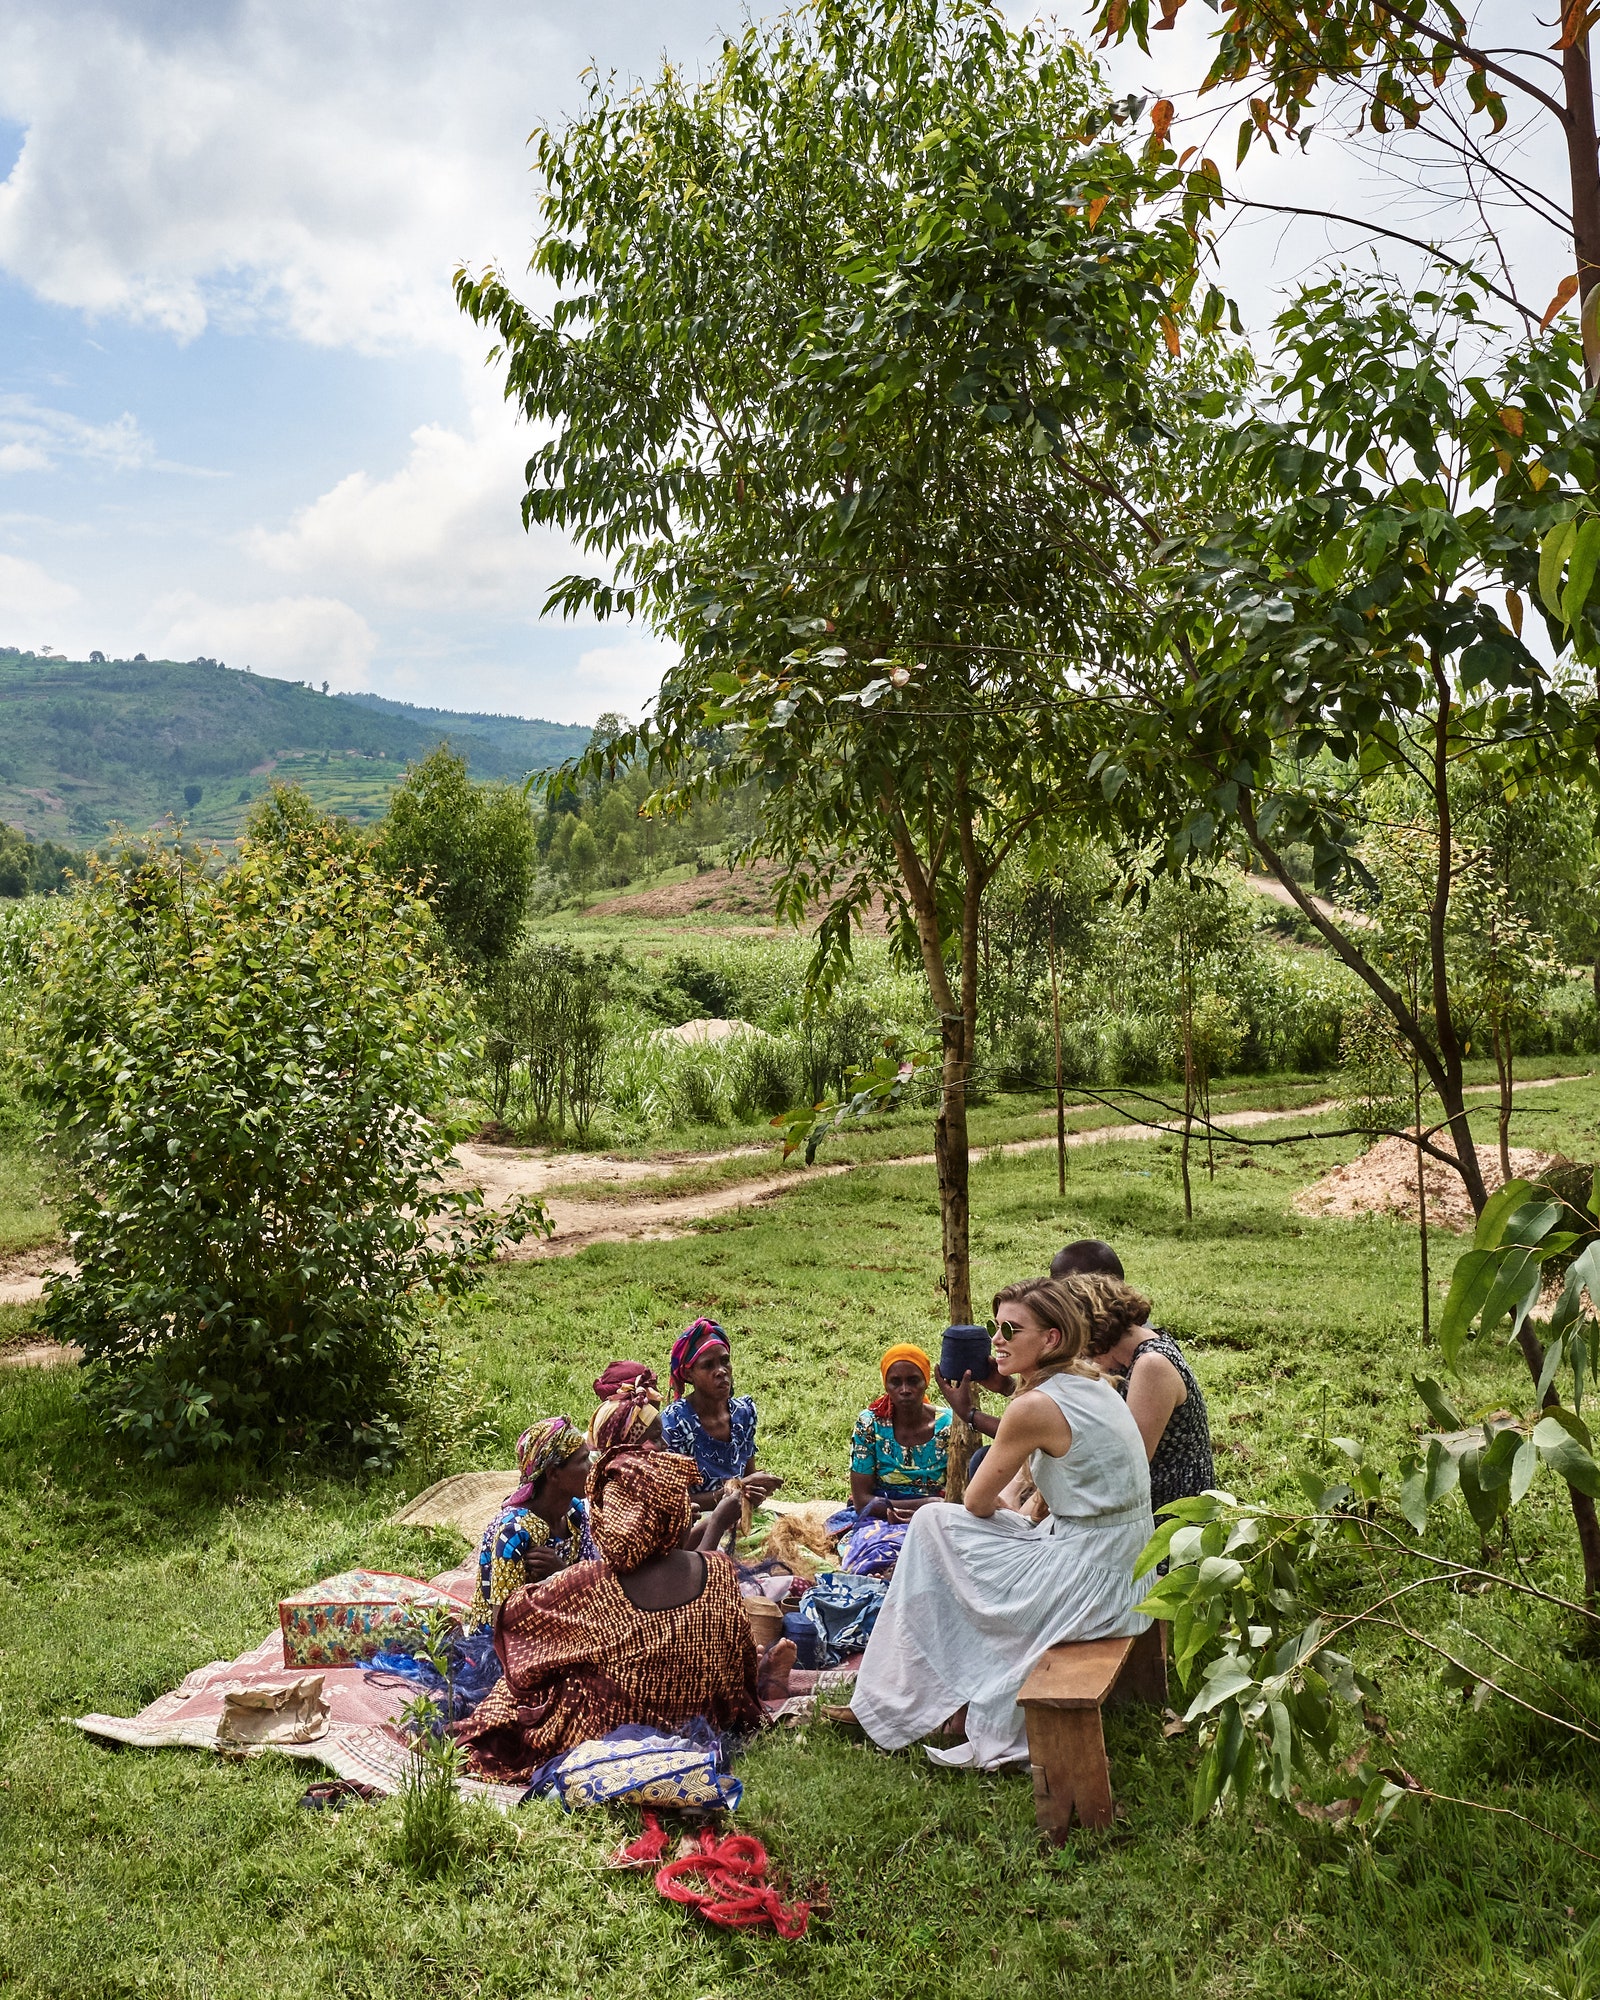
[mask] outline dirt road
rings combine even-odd
[[[547,1200],[556,1233],[547,1240],[531,1240],[511,1250],[512,1261],[526,1261],[568,1255],[597,1242],[670,1240],[710,1217],[769,1202],[805,1183],[854,1171],[849,1163],[825,1163],[806,1170],[797,1164],[767,1174],[692,1193],[651,1195],[650,1184],[681,1175],[685,1169],[743,1158],[776,1157],[775,1147],[763,1144],[647,1161],[467,1143],[456,1147],[457,1168],[448,1180],[453,1187],[481,1187],[490,1208],[505,1208],[519,1195],[542,1195],[558,1187],[565,1191]],[[45,1249],[0,1264],[0,1303],[25,1303],[40,1297],[46,1271],[68,1267],[59,1250]],[[1213,1123],[1225,1130],[1316,1119],[1336,1110],[1338,1101],[1329,1099],[1294,1110],[1247,1110],[1220,1114]],[[1119,1123],[1068,1134],[1070,1148],[1165,1137],[1155,1125]],[[1048,1151],[1056,1144],[1053,1135],[975,1149],[975,1159]],[[876,1164],[931,1167],[935,1156],[927,1152]],[[1519,1090],[1539,1089],[1582,1079],[1562,1076],[1518,1085]],[[575,1186],[594,1188],[593,1198],[565,1192]],[[1095,1109],[1089,1104],[1068,1107],[1075,1114]],[[1480,1086],[1472,1094],[1490,1094],[1495,1086]]]

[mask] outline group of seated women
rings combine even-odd
[[[982,1382],[946,1380],[917,1346],[891,1346],[880,1362],[884,1393],[857,1417],[851,1445],[850,1504],[830,1520],[842,1567],[890,1581],[857,1681],[853,1713],[881,1747],[908,1745],[966,1710],[966,1740],[942,1760],[993,1767],[1026,1751],[1017,1690],[1042,1651],[1059,1641],[1140,1631],[1133,1567],[1153,1528],[1152,1508],[1212,1484],[1205,1399],[1177,1345],[1149,1324],[1149,1302],[1125,1282],[1109,1246],[1088,1242],[1059,1254],[1051,1276],[1006,1287],[995,1296],[995,1358]],[[718,1546],[733,1539],[742,1511],[783,1483],[757,1469],[756,1403],[734,1395],[730,1337],[716,1322],[700,1319],[673,1346],[665,1407],[651,1368],[615,1361],[594,1384],[598,1407],[584,1429],[560,1415],[532,1426],[517,1443],[519,1483],[482,1537],[470,1626],[491,1626],[504,1677],[458,1732],[479,1775],[510,1780],[625,1722],[671,1728],[699,1715],[720,1729],[746,1729],[759,1720],[762,1695],[783,1691],[795,1651],[786,1639],[757,1656],[736,1567]],[[947,1504],[955,1419],[993,1442],[975,1458],[960,1506]],[[975,1404],[980,1387],[1005,1399],[998,1419]]]

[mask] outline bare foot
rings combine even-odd
[[[789,1677],[797,1657],[797,1648],[793,1640],[781,1637],[764,1651],[758,1665],[758,1694],[762,1700],[785,1700],[789,1693]]]

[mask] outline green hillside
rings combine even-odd
[[[113,822],[141,829],[171,815],[185,819],[197,838],[233,838],[251,800],[277,778],[300,783],[323,806],[366,821],[378,817],[405,767],[447,740],[468,759],[475,777],[515,779],[576,754],[589,739],[587,727],[419,709],[376,699],[324,695],[309,686],[232,670],[213,661],[67,661],[0,647],[0,819],[36,837],[84,845],[100,840]]]

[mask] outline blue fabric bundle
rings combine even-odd
[[[473,1634],[454,1633],[448,1643],[448,1656],[453,1678],[454,1700],[449,1720],[459,1720],[473,1712],[501,1677],[501,1664],[494,1650],[492,1632],[486,1628]],[[368,1670],[404,1678],[444,1706],[451,1689],[445,1678],[438,1674],[427,1657],[396,1650],[385,1650],[372,1658]]]
[[[736,1810],[742,1797],[742,1782],[726,1774],[726,1758],[722,1738],[702,1718],[692,1718],[675,1734],[665,1734],[646,1725],[624,1725],[548,1761],[534,1774],[522,1799],[553,1795],[565,1809],[626,1803],[655,1807]]]
[[[820,1638],[824,1666],[835,1666],[844,1658],[865,1649],[889,1586],[879,1578],[838,1571],[822,1574],[801,1600],[799,1611],[807,1617]]]

